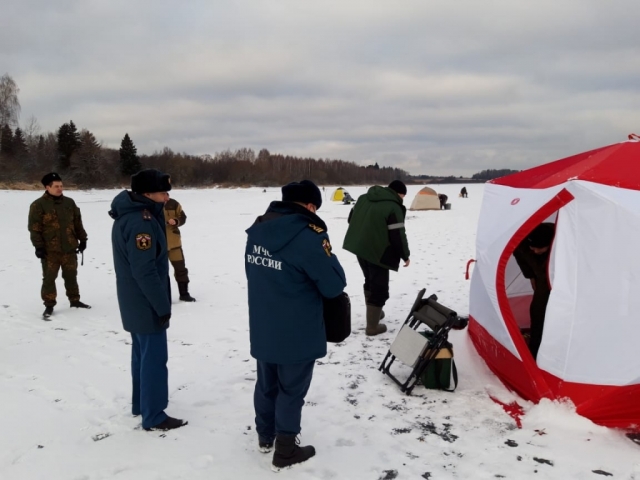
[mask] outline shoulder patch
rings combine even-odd
[[[142,212],[142,216],[144,220],[151,220],[152,218],[152,216],[149,210],[145,209]]]
[[[140,250],[147,250],[151,248],[152,240],[151,235],[147,233],[140,233],[135,236],[136,243],[136,247]]]
[[[332,248],[328,239],[324,238],[326,239],[323,239],[322,246],[327,256],[331,257],[332,255]]]
[[[325,230],[322,228],[313,224],[308,224],[308,227],[316,233],[319,234],[324,233]]]

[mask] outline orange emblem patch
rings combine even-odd
[[[324,239],[322,245],[323,249],[324,249],[327,256],[331,257],[332,248],[329,241],[326,239]]]
[[[147,250],[151,248],[152,241],[151,236],[150,234],[144,233],[140,233],[136,235],[136,245],[139,250]]]

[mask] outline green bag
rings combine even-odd
[[[432,389],[437,389],[452,392],[456,389],[458,382],[457,369],[455,365],[452,344],[446,341],[445,347],[440,349],[434,359],[430,361],[426,368],[423,372],[420,377],[421,382],[425,388]],[[430,338],[434,333],[430,331],[421,332],[425,337]],[[452,376],[454,383],[453,388],[450,388]],[[425,355],[429,353],[429,350],[426,350]]]

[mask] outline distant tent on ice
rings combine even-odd
[[[331,201],[338,202],[343,202],[346,195],[350,196],[346,190],[342,187],[338,187],[334,192],[331,197]]]
[[[640,357],[638,350],[640,335],[640,256],[637,251],[640,231],[640,136],[629,135],[630,141],[608,146],[546,164],[488,182],[485,187],[477,234],[477,260],[471,284],[469,332],[476,349],[492,371],[510,388],[527,400],[570,398],[578,413],[601,425],[637,429],[640,424]],[[543,336],[536,362],[530,353],[519,329],[529,325],[529,308],[532,292],[530,282],[522,276],[512,254],[521,241],[541,222],[555,222],[556,232],[551,248],[548,271],[551,293],[547,305]]]
[[[441,210],[440,201],[437,192],[429,187],[424,187],[417,193],[411,205],[410,210]]]

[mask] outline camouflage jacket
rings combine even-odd
[[[180,204],[174,199],[170,199],[164,204],[164,209],[167,243],[168,251],[182,246],[181,239],[181,235],[179,227],[185,224],[187,217]],[[174,219],[177,221],[176,225],[169,225],[169,219]]]
[[[43,247],[49,252],[71,253],[75,251],[80,241],[87,241],[87,234],[83,227],[80,210],[72,199],[64,196],[55,197],[46,193],[41,197],[33,202],[30,207],[28,222],[28,228],[30,232],[31,241],[34,247],[39,248]]]

